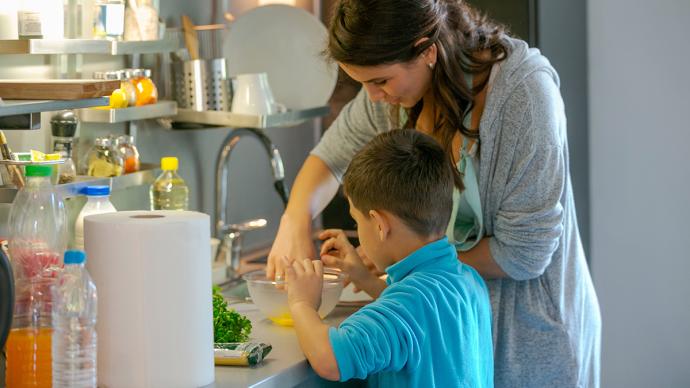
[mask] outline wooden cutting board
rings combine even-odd
[[[43,80],[0,79],[0,97],[7,100],[67,100],[93,98],[105,96],[109,96],[114,90],[120,87],[120,80],[65,79]]]

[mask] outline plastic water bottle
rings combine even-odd
[[[10,210],[9,221],[9,248],[15,283],[15,300],[12,327],[6,345],[6,369],[5,382],[7,387],[38,387],[51,386],[51,368],[52,302],[51,289],[62,266],[61,257],[67,242],[67,224],[64,204],[50,181],[52,166],[26,166],[26,185],[17,194]]]
[[[87,201],[79,214],[75,223],[75,235],[74,248],[80,250],[84,250],[84,218],[89,215],[95,214],[99,214],[116,212],[117,210],[109,200],[110,190],[109,186],[87,186],[84,191],[84,193],[87,197]]]
[[[155,180],[150,189],[150,194],[151,210],[188,210],[188,188],[185,182],[177,173],[179,163],[177,157],[163,157],[161,161],[162,174]]]
[[[64,257],[64,269],[52,290],[53,300],[52,369],[52,388],[78,388],[97,387],[97,337],[96,330],[97,308],[97,295],[96,288],[85,266],[86,254],[81,250],[67,250]]]

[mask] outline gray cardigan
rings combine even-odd
[[[579,236],[569,172],[565,114],[557,74],[545,57],[522,41],[509,38],[510,54],[501,64],[488,95],[480,126],[479,186],[485,229],[492,256],[509,278],[487,281],[492,304],[496,387],[598,387],[601,325],[599,308]],[[392,129],[389,106],[382,103],[371,103],[363,90],[344,109],[311,153],[326,163],[337,178],[341,179],[354,154],[376,134]]]

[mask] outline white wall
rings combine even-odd
[[[602,387],[690,387],[690,200],[690,128],[688,117],[690,110],[690,0],[589,0],[588,6],[590,149],[592,244],[593,273],[603,315]]]

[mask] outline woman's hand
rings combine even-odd
[[[315,248],[311,240],[311,223],[309,219],[305,220],[297,220],[291,218],[287,213],[283,215],[277,234],[270,252],[268,258],[266,269],[266,275],[268,279],[284,280],[285,268],[282,259],[285,258],[288,264],[296,260],[311,259],[316,258],[316,253]]]
[[[357,286],[372,276],[369,270],[357,251],[349,242],[343,231],[338,229],[328,229],[319,234],[319,238],[324,241],[321,247],[321,259],[326,266],[337,268],[348,275],[350,281],[354,282],[356,287]]]

